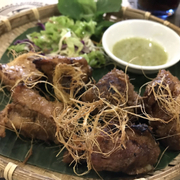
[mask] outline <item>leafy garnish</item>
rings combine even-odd
[[[46,54],[50,54],[54,55],[58,54],[71,57],[82,56],[86,58],[89,63],[92,67],[99,67],[104,64],[105,64],[105,58],[103,54],[102,48],[94,45],[90,38],[95,32],[96,25],[97,23],[96,22],[92,20],[88,21],[78,21],[80,20],[74,21],[73,19],[69,18],[66,16],[60,16],[56,17],[51,17],[45,25],[45,30],[43,30],[39,32],[34,32],[28,35],[28,39],[33,42],[36,46],[40,47],[43,53]]]
[[[26,44],[19,44],[15,45],[12,45],[7,49],[11,51],[12,50],[13,50],[17,53],[25,52],[29,50],[28,48],[27,50]]]
[[[87,20],[87,21],[91,19],[95,21],[98,21],[96,20],[99,19],[100,14],[102,17],[104,13],[113,12],[117,12],[120,10],[121,6],[122,0],[72,0],[58,0],[58,8],[59,10],[62,14],[74,19],[79,20]]]
[[[17,45],[14,45],[9,48],[10,50],[14,50],[18,53],[20,53],[33,50],[37,50],[46,55],[48,54],[55,55],[57,54],[71,57],[82,56],[86,58],[89,64],[93,67],[101,67],[106,62],[101,42],[102,35],[106,28],[113,24],[112,22],[104,20],[104,13],[112,12],[116,12],[120,10],[121,6],[121,0],[63,0],[59,0],[58,5],[59,10],[62,16],[56,17],[51,17],[45,24],[39,23],[37,24],[43,29],[39,32],[34,32],[27,35],[27,38],[30,43],[25,42],[27,41],[22,42]],[[92,40],[96,41],[98,43],[94,44]]]
[[[88,64],[92,67],[101,67],[102,64],[106,64],[104,63],[106,62],[103,54],[99,51],[92,51],[88,54],[85,54],[81,56],[83,57],[87,60]]]
[[[92,20],[96,22],[97,22],[96,30],[93,37],[95,37],[95,40],[100,41],[102,35],[106,28],[107,28],[114,23],[106,20],[105,21],[103,17],[105,13],[116,12],[120,11],[122,2],[122,0],[72,0],[58,0],[58,8],[60,12],[60,13],[76,20],[85,20],[87,21]]]
[[[59,0],[58,3],[58,8],[60,12],[61,13],[66,16],[67,16],[76,20],[85,20],[90,21],[88,20],[94,19],[94,15],[95,15],[97,9],[96,4],[97,3],[93,0],[63,0]]]

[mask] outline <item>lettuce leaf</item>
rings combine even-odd
[[[70,56],[74,55],[78,55],[80,54],[75,54],[74,45],[78,48],[77,52],[81,52],[79,51],[82,50],[82,45],[83,45],[81,41],[84,37],[89,38],[90,38],[91,35],[95,33],[96,22],[91,20],[89,22],[85,21],[74,21],[73,19],[69,18],[66,16],[60,16],[56,17],[51,17],[45,25],[45,30],[43,30],[39,32],[34,32],[28,35],[28,39],[32,41],[36,46],[40,47],[43,52],[45,54],[53,52],[56,53],[59,49],[58,45],[63,37],[66,36],[66,40],[63,40],[63,42],[61,42],[61,47],[63,43],[67,44],[67,48],[66,53],[69,52],[68,55]],[[70,37],[67,37],[67,35],[70,31]],[[71,40],[72,42],[69,41]]]
[[[97,8],[96,15],[107,13],[112,12],[118,12],[120,10],[121,6],[122,0],[97,0]]]
[[[24,44],[16,44],[18,45],[13,45],[8,48],[8,50],[11,50],[9,51],[13,50],[17,53],[24,52],[25,51],[29,51],[26,49],[26,45]]]
[[[96,4],[94,0],[59,0],[58,3],[58,8],[60,12],[61,13],[69,17],[77,20],[81,20],[84,19],[88,21],[92,19],[93,19],[94,15],[95,14],[97,9]]]
[[[78,56],[85,55],[89,63],[93,67],[99,67],[105,64],[105,58],[103,52],[101,48],[97,48],[93,43],[93,41],[102,46],[100,42],[103,32],[113,23],[109,21],[105,21],[103,17],[104,13],[111,12],[116,12],[120,10],[121,6],[121,0],[59,0],[58,4],[58,8],[62,16],[55,17],[51,17],[45,25],[45,28],[39,32],[34,32],[27,35],[28,40],[30,41],[37,47],[45,54],[58,54],[68,56]],[[25,49],[23,45],[17,45],[20,47],[15,47],[11,46],[11,48],[16,49],[20,51]]]
[[[106,59],[104,58],[104,54],[100,51],[91,51],[90,53],[81,55],[81,56],[85,58],[90,66],[93,67],[99,68],[106,63]]]
[[[122,0],[58,0],[58,8],[60,12],[60,13],[74,19],[78,20],[82,20],[84,19],[88,21],[92,19],[96,21],[98,16],[108,12],[117,12],[120,10],[121,6]]]
[[[89,22],[81,21],[76,21],[76,22],[73,27],[71,27],[73,32],[79,37],[83,38],[84,37],[89,37],[93,34],[95,33],[96,24],[98,24],[94,21],[90,20]]]
[[[122,0],[58,0],[58,8],[60,12],[60,13],[76,20],[84,20],[88,21],[92,20],[97,22],[97,28],[96,26],[97,31],[95,31],[95,38],[94,40],[100,41],[102,34],[111,24],[112,26],[112,22],[104,20],[103,15],[106,13],[112,12],[116,12],[120,11],[122,2]]]

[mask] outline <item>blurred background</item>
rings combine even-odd
[[[0,20],[4,18],[6,18],[20,12],[34,7],[38,7],[50,4],[55,4],[59,1],[57,0],[0,0]],[[178,26],[180,26],[180,6],[179,6],[175,14],[176,15],[170,16],[172,17],[167,18],[167,20],[177,25]],[[137,8],[137,0],[122,0],[122,6],[128,6],[132,8]]]

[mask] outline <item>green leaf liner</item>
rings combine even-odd
[[[63,153],[56,157],[61,147],[54,144],[49,144],[49,145],[45,143],[40,141],[35,141],[33,145],[32,155],[27,162],[29,164],[53,171],[59,172],[64,174],[75,175],[73,171],[72,166],[70,167],[62,162],[62,157]],[[30,149],[31,145],[31,141],[26,139],[23,140],[17,137],[15,133],[7,130],[6,133],[7,133],[5,138],[0,138],[0,155],[13,159],[20,161],[24,161],[27,153]],[[144,75],[139,75],[131,73],[128,73],[132,84],[135,86],[135,90],[138,92],[140,87],[145,83],[149,81]],[[166,151],[156,169],[161,169],[168,165],[179,153],[179,152]],[[113,64],[99,69],[93,69],[93,76],[96,81],[109,71],[114,68]],[[121,176],[126,178],[131,179],[132,177],[119,173],[106,172],[102,172],[98,174],[100,174],[102,178],[107,179],[117,178]],[[179,70],[180,66],[180,62],[169,69],[172,74],[180,79],[180,72]],[[24,39],[26,36],[28,34],[35,31],[39,31],[40,29],[36,27],[29,29],[16,38],[14,41],[18,39]],[[2,55],[1,63],[6,63],[10,61],[11,57],[9,57],[7,51]],[[92,178],[98,178],[98,175],[92,170],[91,172],[83,177]],[[8,96],[0,103],[0,110],[2,110],[8,102]],[[78,166],[78,172],[82,172],[86,170],[86,166]],[[152,74],[149,78],[155,78],[157,74]],[[1,97],[4,96],[1,92],[0,94]],[[161,147],[163,152],[165,148]]]

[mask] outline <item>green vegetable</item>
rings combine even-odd
[[[56,17],[51,17],[45,25],[45,30],[43,30],[38,33],[39,32],[35,32],[33,33],[28,35],[28,38],[32,41],[39,47],[44,51],[44,49],[49,49],[53,52],[56,52],[58,49],[58,45],[62,37],[63,38],[69,31],[72,36],[77,38],[90,37],[95,31],[96,22],[92,21],[92,20],[88,22],[84,21],[77,21],[75,22],[71,19],[65,16],[60,16]]]
[[[97,68],[101,67],[102,64],[105,64],[106,61],[103,54],[99,51],[92,51],[88,54],[85,54],[81,56],[83,57],[87,60],[88,64],[92,67],[99,67]]]
[[[88,21],[88,20],[93,19],[94,15],[94,14],[96,11],[96,4],[94,0],[63,0],[59,0],[58,3],[58,8],[60,12],[64,15],[77,20],[81,20],[84,19]]]
[[[18,45],[13,45],[8,48],[9,51],[13,50],[17,52],[18,53],[25,52],[23,51],[28,51],[27,46],[24,44],[16,44]]]
[[[28,39],[34,43],[35,45],[41,49],[43,53],[55,55],[58,54],[66,56],[73,57],[82,56],[87,57],[89,64],[93,67],[99,67],[104,64],[105,64],[105,58],[101,49],[102,48],[97,48],[93,43],[90,38],[95,32],[96,26],[96,22],[92,20],[88,21],[78,21],[80,20],[74,21],[73,19],[69,18],[66,16],[60,16],[56,17],[51,17],[45,25],[45,30],[41,30],[40,32],[34,32],[30,34],[27,35]],[[24,48],[25,44],[19,44],[15,46],[11,46],[10,49],[18,50],[15,52],[20,52],[25,49]]]
[[[104,13],[113,12],[117,12],[120,10],[121,6],[122,0],[72,0],[58,0],[58,8],[59,10],[62,14],[74,19],[79,20],[87,20],[87,21],[91,19],[96,21],[99,17],[99,15],[103,16]]]
[[[96,22],[95,22],[91,20],[89,22],[83,21],[75,21],[71,19],[66,16],[60,16],[58,17],[53,17],[48,20],[48,21],[45,25],[45,30],[43,30],[39,32],[35,32],[31,34],[28,35],[29,40],[30,40],[35,43],[38,47],[40,47],[45,54],[49,53],[54,54],[59,54],[67,56],[80,56],[84,54],[83,49],[85,45],[86,49],[89,48],[88,53],[92,51],[96,51],[96,49],[94,45],[90,40],[90,36],[95,32]]]
[[[89,22],[81,21],[76,21],[76,24],[75,22],[74,26],[71,27],[72,31],[79,37],[83,38],[84,37],[89,37],[89,39],[91,35],[95,33],[96,24],[98,24],[94,21],[90,20]]]
[[[45,54],[50,54],[54,55],[58,54],[71,57],[82,56],[86,57],[89,64],[93,67],[100,67],[105,64],[105,60],[104,53],[102,50],[102,48],[96,47],[90,38],[98,42],[101,40],[102,34],[106,28],[110,26],[113,22],[105,21],[103,18],[103,14],[109,12],[116,12],[120,10],[122,0],[63,0],[59,0],[58,7],[61,14],[64,15],[57,17],[51,17],[45,25],[45,30],[41,30],[40,32],[34,32],[27,35],[28,40],[30,41]],[[10,48],[15,49],[18,54],[23,49],[23,45],[18,45],[17,47],[11,46]]]
[[[96,15],[100,15],[99,14],[103,15],[104,13],[113,12],[118,12],[120,10],[121,6],[122,0],[97,0],[97,10]]]
[[[113,24],[112,22],[104,20],[103,15],[106,13],[112,12],[116,12],[120,11],[122,2],[122,0],[72,0],[58,0],[58,8],[59,10],[62,14],[67,16],[76,20],[87,20],[85,21],[93,20],[97,22],[97,26],[94,35],[95,40],[100,41],[102,34],[106,28]]]

